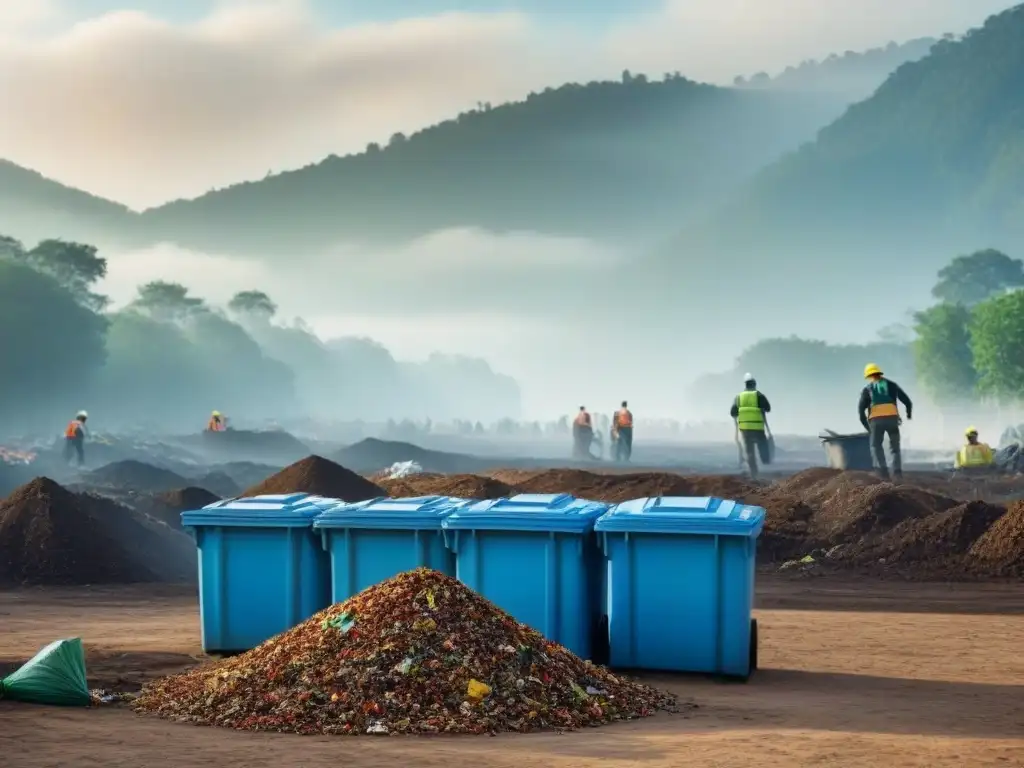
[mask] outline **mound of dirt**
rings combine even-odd
[[[6,584],[69,585],[143,582],[156,581],[158,577],[151,567],[143,563],[115,533],[120,521],[111,519],[110,508],[118,506],[107,500],[73,494],[48,478],[41,477],[16,490],[0,506],[0,581]],[[121,507],[129,516],[131,511]]]
[[[1019,501],[1010,505],[1005,515],[999,518],[973,545],[969,551],[974,567],[999,576],[1012,577],[1024,576],[1024,503]]]
[[[219,494],[219,491],[200,482],[193,484],[205,487],[225,498],[237,496],[243,489],[251,487],[263,481],[284,469],[284,465],[273,465],[260,463],[236,461],[210,467],[210,474],[225,475],[235,484],[236,490],[231,493]]]
[[[177,530],[182,530],[181,517],[181,512],[198,509],[220,500],[218,496],[203,488],[195,487],[188,487],[177,490],[154,495],[145,504],[140,503],[137,509]]]
[[[242,487],[231,477],[225,473],[220,471],[213,471],[194,480],[195,487],[201,488],[222,498],[228,498],[235,497],[242,491]],[[255,483],[249,483],[250,486]]]
[[[513,495],[517,492],[510,486],[493,478],[467,474],[463,475],[418,474],[392,480],[380,480],[379,484],[391,497],[444,496],[472,499],[497,499]]]
[[[333,455],[334,460],[358,472],[369,473],[380,471],[398,462],[413,461],[420,465],[424,472],[449,474],[471,472],[482,468],[483,462],[476,458],[460,454],[429,450],[410,443],[367,438],[350,446],[345,447]]]
[[[169,470],[134,460],[126,460],[110,463],[86,474],[86,483],[98,486],[109,486],[149,493],[169,491],[189,484],[185,478]]]
[[[842,549],[838,554],[839,559],[865,565],[879,565],[892,569],[913,569],[916,575],[941,576],[955,576],[963,574],[966,569],[965,559],[972,547],[1007,511],[1002,507],[976,501],[964,503],[921,517],[909,517],[876,536],[869,536]]]
[[[759,487],[740,477],[723,475],[701,476],[685,476],[669,473],[600,474],[582,470],[568,469],[553,469],[538,473],[517,483],[516,488],[520,493],[568,493],[584,499],[614,503],[642,497],[671,496],[715,496],[735,500],[754,495],[759,491]]]
[[[244,492],[241,497],[249,497],[267,494],[282,494],[302,492],[353,502],[366,500],[388,495],[383,489],[365,478],[323,457],[312,455],[287,467]]]
[[[809,532],[832,545],[840,545],[860,542],[866,537],[883,534],[908,519],[918,519],[956,507],[960,503],[956,500],[911,487],[895,486],[887,482],[834,493],[818,506],[809,526]]]
[[[422,568],[379,583],[242,655],[146,685],[134,705],[136,710],[199,724],[311,734],[404,734],[524,732],[545,729],[570,729],[647,716],[676,705],[673,696],[613,674],[579,658],[518,621],[453,578]]]

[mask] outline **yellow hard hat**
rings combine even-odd
[[[215,411],[212,412],[211,416],[214,417],[221,417],[221,413],[220,412],[215,410]]]
[[[882,375],[882,371],[875,363],[870,363],[865,366],[864,371],[864,379],[869,378],[874,375]]]
[[[965,436],[976,435],[978,434],[978,429],[970,425],[965,431]]]

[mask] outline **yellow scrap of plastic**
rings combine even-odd
[[[467,698],[478,701],[489,696],[492,690],[491,687],[486,684],[475,679],[471,679],[468,684],[467,689]]]

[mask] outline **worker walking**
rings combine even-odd
[[[628,408],[627,401],[623,400],[619,410],[614,414],[612,428],[614,443],[614,457],[615,461],[628,462],[631,458],[634,422],[632,413]]]
[[[210,432],[220,432],[226,430],[226,421],[219,411],[213,411],[207,425],[206,430]]]
[[[863,426],[869,432],[872,456],[878,476],[887,482],[890,478],[884,450],[884,438],[888,434],[894,476],[897,481],[902,480],[902,468],[900,438],[900,426],[902,422],[899,413],[897,402],[904,404],[907,419],[911,421],[913,405],[909,397],[897,383],[884,377],[883,371],[874,363],[869,363],[864,370],[864,378],[869,381],[862,391],[858,405],[858,416]]]
[[[955,461],[955,468],[968,470],[977,469],[990,469],[994,464],[994,452],[988,444],[979,442],[977,429],[972,426],[965,431],[966,443],[957,453]]]
[[[758,391],[756,381],[751,373],[746,373],[744,379],[744,391],[737,395],[731,407],[730,414],[736,425],[742,440],[742,445],[751,479],[758,479],[758,454],[765,465],[771,461],[768,439],[766,433],[766,415],[771,409],[770,403],[764,394]]]
[[[577,459],[591,458],[590,449],[593,438],[593,429],[591,416],[584,406],[581,405],[578,413],[573,423],[573,457]]]
[[[80,467],[84,465],[84,442],[86,434],[86,423],[89,415],[84,411],[79,411],[74,420],[69,423],[65,431],[64,460],[70,464],[73,456],[77,459],[77,465]]]

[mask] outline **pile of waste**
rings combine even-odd
[[[432,570],[418,569],[377,584],[244,654],[148,684],[134,704],[136,710],[198,724],[309,734],[395,734],[523,732],[544,729],[572,729],[647,716],[674,707],[675,697],[616,675],[581,659],[516,620],[457,581]]]
[[[15,466],[26,466],[31,464],[37,459],[37,452],[30,450],[21,450],[11,447],[0,446],[0,463]]]
[[[410,460],[393,463],[384,473],[385,479],[396,479],[424,472],[422,466],[414,461]]]
[[[287,467],[244,492],[241,496],[248,497],[269,494],[282,494],[302,492],[350,502],[362,501],[387,495],[384,490],[365,478],[323,457],[312,455]]]
[[[121,489],[127,489],[143,492],[164,492],[189,486],[188,480],[175,472],[137,460],[123,460],[110,463],[90,472],[86,476],[86,483],[97,486],[108,486]]]

